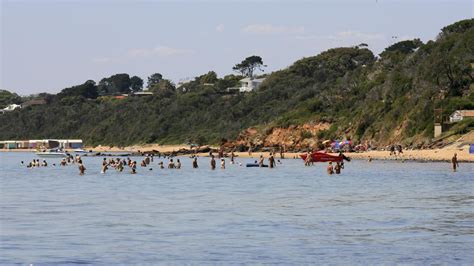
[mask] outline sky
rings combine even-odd
[[[366,43],[376,55],[389,45],[401,40],[419,38],[425,42],[436,38],[441,28],[460,20],[472,18],[474,13],[473,0],[282,0],[276,1],[264,0],[152,1],[96,0],[1,0],[1,44],[0,89],[5,89],[23,95],[28,95],[43,92],[56,93],[64,88],[79,84],[91,79],[97,81],[117,73],[126,73],[139,76],[146,82],[147,77],[154,73],[159,73],[175,82],[204,74],[211,70],[216,71],[220,77],[233,73],[232,67],[247,57],[253,55],[261,56],[267,67],[265,72],[272,72],[289,66],[298,59],[316,55],[330,48],[350,46]]]

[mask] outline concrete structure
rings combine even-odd
[[[434,127],[434,136],[435,138],[439,137],[442,133],[442,125],[440,124],[435,124]]]
[[[36,149],[38,150],[54,148],[75,149],[79,149],[83,147],[83,142],[79,139],[45,139],[43,140],[14,140],[0,141],[0,148],[7,149]]]
[[[265,79],[265,78],[256,79],[250,78],[244,78],[239,81],[240,85],[240,87],[238,88],[240,92],[250,92],[255,90],[258,89],[258,88]]]
[[[474,118],[474,110],[455,110],[449,117],[449,121],[452,123],[461,121],[465,118]]]

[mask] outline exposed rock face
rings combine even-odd
[[[252,146],[253,148],[274,147],[282,146],[287,150],[311,148],[316,148],[318,145],[317,133],[322,130],[326,130],[330,128],[330,123],[319,123],[315,124],[311,123],[307,123],[302,125],[293,125],[287,128],[272,128],[265,131],[267,132],[262,132],[254,128],[249,128],[242,132],[234,142],[232,143],[234,147],[244,146],[247,147]]]

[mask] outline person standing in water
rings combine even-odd
[[[82,160],[80,160],[78,161],[79,165],[78,168],[80,173],[78,174],[83,175],[84,175],[86,169],[82,162]]]
[[[137,165],[136,161],[133,161],[131,168],[132,170],[131,169],[131,174],[136,174],[136,166],[137,168],[136,164]]]
[[[306,155],[305,162],[305,166],[310,166],[310,165],[312,161],[312,155],[308,150]]]
[[[457,157],[457,153],[454,153],[454,155],[451,160],[453,171],[456,172],[458,167],[459,167],[459,165]]]
[[[196,158],[196,155],[193,159],[192,163],[192,167],[194,168],[198,168],[197,156]]]
[[[334,170],[336,174],[340,174],[341,172],[342,167],[340,162],[337,162],[335,168],[334,166]]]
[[[233,150],[231,153],[230,163],[233,164],[235,163],[234,159],[235,155]]]
[[[273,167],[277,164],[275,164],[275,160],[273,154],[274,153],[270,153],[270,156],[268,160],[269,160],[269,168],[275,168]]]
[[[105,174],[108,168],[107,167],[108,164],[106,158],[104,158],[102,163],[102,167],[101,172],[103,174]]]
[[[168,168],[170,169],[174,169],[175,167],[175,163],[174,165],[173,159],[170,159],[169,163],[168,164]]]
[[[332,161],[331,163],[330,161],[327,167],[327,173],[330,175],[334,174],[334,170],[332,165]]]
[[[264,158],[263,155],[260,155],[259,162],[258,163],[259,167],[263,167],[264,162]]]
[[[177,161],[175,167],[176,169],[180,169],[181,168],[181,164],[180,159],[177,159]]]
[[[225,169],[225,159],[223,158],[221,158],[221,169]]]
[[[213,170],[215,170],[216,166],[216,162],[214,156],[215,155],[211,155],[211,159],[210,163],[212,171]]]

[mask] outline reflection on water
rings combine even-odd
[[[448,163],[373,162],[357,161],[347,163],[342,175],[326,176],[324,164],[304,168],[301,160],[286,160],[275,169],[246,168],[228,164],[227,169],[211,171],[208,166],[209,158],[200,158],[200,169],[192,169],[190,159],[182,158],[183,170],[158,169],[157,160],[152,164],[153,170],[139,167],[136,175],[110,169],[105,175],[99,173],[101,158],[84,158],[87,169],[85,176],[79,176],[77,166],[28,169],[18,162],[32,160],[33,153],[1,153],[0,160],[0,263],[68,263],[88,264],[172,262],[177,263],[237,263],[333,263],[337,264],[362,263],[471,264],[474,260],[474,164],[461,164],[460,172],[452,173]],[[59,161],[50,158],[50,165]]]

